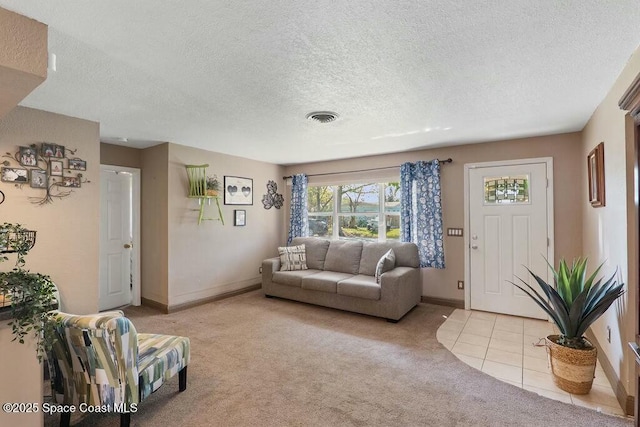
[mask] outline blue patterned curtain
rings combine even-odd
[[[437,159],[429,162],[421,161],[414,163],[405,163],[401,165],[400,175],[401,209],[401,241],[416,243],[419,249],[420,261],[420,267],[444,268],[443,230],[441,200],[440,171],[440,164]]]
[[[304,237],[308,236],[307,203],[307,193],[308,179],[305,174],[297,174],[292,177],[292,189],[290,215],[290,226],[288,238],[288,244],[290,244],[294,237]]]

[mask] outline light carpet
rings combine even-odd
[[[502,382],[466,365],[436,341],[436,331],[452,308],[421,303],[396,325],[381,319],[279,299],[266,299],[259,290],[167,315],[141,306],[124,310],[140,332],[184,335],[192,339],[187,391],[178,394],[177,376],[140,404],[138,412],[131,416],[132,425],[145,426],[624,426],[632,426],[631,420],[601,414],[592,410],[555,401]],[[119,415],[106,415],[72,416],[72,424],[80,426],[119,426]],[[58,416],[45,417],[46,426],[58,425]]]

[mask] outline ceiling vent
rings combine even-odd
[[[321,111],[317,112],[308,113],[306,117],[308,120],[316,121],[322,123],[327,123],[335,121],[338,117],[337,113],[326,111]]]

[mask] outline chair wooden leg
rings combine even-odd
[[[120,424],[121,427],[129,427],[130,425],[130,417],[131,413],[127,412],[125,413],[121,413],[121,417]]]
[[[71,412],[62,412],[60,415],[60,427],[69,427],[70,425]]]
[[[186,390],[187,386],[187,368],[186,366],[181,370],[179,372],[179,391],[181,392]]]

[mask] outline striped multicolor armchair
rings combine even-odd
[[[51,372],[52,392],[57,404],[74,405],[76,409],[82,404],[101,407],[121,414],[121,426],[129,426],[131,412],[136,412],[138,404],[161,386],[167,380],[179,372],[179,391],[185,391],[187,381],[187,366],[190,360],[190,343],[187,337],[137,333],[133,324],[120,310],[89,315],[73,315],[59,312],[57,316],[59,323],[56,330],[58,336],[49,358]],[[71,413],[62,413],[60,426],[69,426]]]

